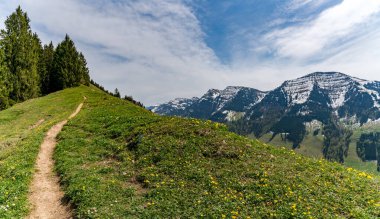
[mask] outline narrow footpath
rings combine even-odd
[[[56,138],[68,120],[65,120],[53,126],[47,133],[41,146],[36,163],[36,170],[31,184],[29,197],[29,201],[32,205],[32,209],[29,216],[26,217],[29,219],[65,219],[72,218],[72,213],[70,207],[63,202],[64,194],[60,188],[59,182],[59,178],[54,171],[54,165],[53,154],[57,142]],[[68,119],[71,119],[79,113],[83,105],[82,102]]]

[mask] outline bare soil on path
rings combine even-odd
[[[56,138],[59,133],[68,120],[65,120],[53,126],[47,133],[41,146],[36,163],[36,171],[33,177],[32,183],[30,188],[29,201],[32,205],[32,209],[27,219],[63,219],[72,218],[72,212],[70,206],[63,202],[64,194],[60,188],[59,182],[59,178],[54,171],[54,164],[53,155],[55,147],[57,143]],[[76,110],[68,119],[71,119],[79,113],[84,103],[81,103]]]

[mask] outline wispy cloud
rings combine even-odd
[[[162,102],[178,97],[199,96],[209,88],[223,88],[228,85],[239,85],[253,87],[264,90],[272,89],[285,80],[300,76],[313,71],[341,71],[363,78],[378,79],[380,52],[373,48],[380,48],[380,1],[376,0],[359,1],[355,0],[289,0],[276,2],[259,0],[245,1],[212,0],[208,1],[198,0],[118,0],[114,1],[100,0],[83,1],[71,0],[5,0],[0,5],[0,28],[5,18],[20,4],[28,13],[32,21],[32,27],[46,44],[50,39],[56,44],[68,33],[87,57],[92,77],[109,89],[119,88],[123,94],[129,94],[148,105]],[[226,57],[227,61],[220,61],[220,57]]]
[[[290,0],[286,5],[286,10],[290,11],[294,11],[307,7],[312,8],[316,8],[322,6],[322,5],[327,3],[332,0]]]
[[[264,40],[266,40],[272,49],[275,50],[277,56],[287,58],[301,60],[308,60],[316,57],[319,58],[327,52],[338,51],[336,48],[340,48],[340,45],[345,42],[353,39],[361,34],[360,32],[367,26],[370,21],[370,19],[380,11],[380,1],[374,0],[370,0],[365,3],[354,0],[345,0],[340,4],[321,13],[316,19],[298,26],[292,26],[279,30],[275,30],[264,36]],[[298,3],[302,5],[306,3]]]
[[[22,1],[6,1],[5,5],[0,6],[1,14],[9,13],[9,8],[16,8],[19,3],[30,15],[33,29],[38,32],[45,43],[51,39],[56,43],[62,39],[65,33],[69,34],[83,51],[88,59],[92,77],[110,89],[117,87],[124,93],[132,95],[148,104],[161,102],[170,98],[193,95],[195,90],[205,91],[210,84],[217,85],[214,80],[218,77],[220,67],[218,61],[213,52],[204,42],[204,34],[200,28],[198,20],[190,7],[180,1],[164,0],[118,1],[105,1],[101,0],[89,1],[76,1],[72,0],[62,1],[57,0],[49,1],[37,0],[31,1],[26,0]]]

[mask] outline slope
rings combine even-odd
[[[380,125],[377,121],[363,125],[362,127],[355,127],[352,129],[353,133],[349,147],[347,156],[344,161],[344,166],[350,167],[376,175],[380,174],[377,170],[377,161],[362,161],[359,157],[357,153],[357,142],[359,139],[361,134],[365,133],[376,132],[380,132]],[[323,158],[323,142],[324,138],[320,130],[317,136],[313,134],[312,130],[308,129],[306,134],[303,140],[300,144],[299,148],[293,149],[297,152],[303,155],[316,158]],[[269,144],[281,147],[282,145],[292,150],[293,143],[281,137],[281,135],[278,135],[273,138],[272,134],[269,133],[264,135],[259,139],[262,141]],[[256,137],[252,135],[248,136],[252,138]]]
[[[34,99],[16,105],[9,109],[0,112],[0,218],[21,218],[27,214],[29,210],[29,203],[27,202],[28,190],[34,170],[36,158],[41,144],[48,129],[58,122],[68,117],[71,113],[83,99],[83,92],[89,90],[82,88],[69,89],[46,96],[42,98]]]
[[[380,217],[380,199],[378,178],[342,165],[305,157],[287,149],[274,147],[230,133],[224,125],[207,121],[159,116],[125,101],[112,97],[101,92],[86,89],[87,100],[80,114],[65,126],[59,137],[59,142],[55,151],[56,169],[60,173],[66,196],[76,207],[76,217],[81,218],[180,218],[202,217],[211,218],[244,218],[271,217],[288,218],[292,217],[307,218],[343,217],[366,218]]]
[[[32,206],[32,210],[28,216],[27,219],[42,218],[64,219],[71,218],[71,212],[70,205],[61,201],[64,197],[64,193],[61,191],[59,182],[60,178],[54,173],[54,165],[53,154],[57,143],[56,138],[59,133],[68,120],[66,119],[51,127],[47,133],[40,148],[36,163],[36,168],[30,188],[29,201]],[[84,103],[81,103],[68,119],[74,118],[80,111]]]

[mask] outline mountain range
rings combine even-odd
[[[269,132],[275,135],[281,133],[288,133],[289,140],[295,142],[295,147],[302,140],[305,130],[305,124],[316,121],[326,124],[334,119],[348,123],[361,125],[370,121],[377,121],[380,117],[380,82],[361,79],[337,72],[317,72],[292,80],[286,81],[272,91],[261,91],[253,88],[230,86],[223,90],[211,89],[200,98],[196,97],[190,99],[180,98],[149,108],[154,112],[161,115],[167,115],[198,118],[227,123],[234,127],[235,131],[244,134],[254,133],[258,137]]]

